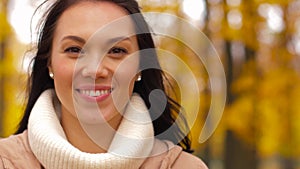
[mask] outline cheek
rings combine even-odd
[[[129,58],[131,59],[127,59],[120,64],[117,68],[114,73],[114,77],[122,88],[123,88],[124,91],[129,91],[130,96],[131,95],[136,77],[137,73],[138,73],[139,63],[139,59],[133,58]]]
[[[53,59],[52,62],[52,68],[54,75],[54,83],[56,92],[59,99],[62,103],[64,105],[66,105],[71,106],[72,102],[72,81],[74,68],[74,64],[71,62],[63,59],[59,60]]]
[[[136,73],[137,75],[139,65],[139,61],[138,59],[136,60],[132,59],[129,60],[125,59],[127,60],[119,64],[119,66],[114,70],[113,81],[113,86],[117,88],[112,93],[112,94],[114,105],[119,112],[123,112],[123,109],[127,104],[130,99],[130,97],[132,94],[135,81]]]
[[[58,85],[63,85],[61,86],[70,85],[69,83],[73,82],[72,81],[73,73],[74,69],[72,64],[68,63],[60,62],[61,63],[54,65],[53,63],[53,71],[55,78],[55,83]]]

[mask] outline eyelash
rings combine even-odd
[[[82,51],[83,50],[79,47],[68,47],[68,48],[64,50],[64,52],[69,53],[81,53]]]
[[[115,47],[111,48],[108,52],[108,54],[112,55],[116,54],[114,55],[119,55],[128,54],[128,52],[125,48],[119,47]]]
[[[128,52],[125,48],[119,47],[114,47],[112,48],[108,51],[109,56],[110,55],[123,55],[128,54]],[[79,47],[71,46],[73,47],[69,47],[64,50],[65,53],[75,54],[79,54],[85,52]]]

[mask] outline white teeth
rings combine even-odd
[[[80,90],[80,94],[81,93],[85,95],[92,97],[98,97],[102,95],[110,93],[112,91],[109,89],[107,90]]]
[[[90,91],[90,96],[94,96],[92,97],[96,96],[95,93],[96,95],[95,91]]]

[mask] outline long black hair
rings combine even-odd
[[[171,98],[166,91],[164,82],[168,81],[160,67],[155,50],[150,50],[147,55],[146,59],[142,58],[140,65],[145,64],[148,62],[155,66],[155,69],[146,69],[141,71],[142,77],[141,81],[135,83],[134,91],[140,94],[149,110],[151,110],[150,113],[153,123],[155,135],[160,139],[167,139],[179,145],[187,152],[192,152],[191,147],[191,141],[189,137],[189,128],[186,120],[181,113],[182,109],[181,105]],[[35,103],[43,91],[54,87],[54,82],[51,77],[50,79],[48,67],[51,54],[53,36],[59,19],[63,12],[71,6],[81,1],[79,0],[58,0],[52,4],[45,13],[43,18],[43,22],[40,23],[40,30],[37,45],[37,52],[32,61],[33,65],[28,81],[27,90],[27,103],[23,117],[19,124],[16,134],[22,133],[23,131],[27,129],[28,121],[30,114]],[[108,1],[114,3],[123,8],[130,14],[134,14],[138,17],[133,18],[136,30],[143,33],[136,35],[139,47],[139,50],[148,49],[156,49],[149,28],[140,11],[138,4],[135,0],[101,0],[104,1]],[[167,103],[163,113],[155,111],[155,109],[150,109],[149,95],[154,89],[158,89],[164,92],[167,98]],[[168,135],[162,135],[166,130],[168,130]],[[86,0],[89,1],[102,1],[100,0]],[[46,0],[39,8],[48,1]]]

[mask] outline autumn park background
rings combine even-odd
[[[153,11],[170,13],[186,19],[198,27],[211,41],[220,56],[226,74],[227,90],[226,104],[222,118],[217,128],[211,137],[204,143],[197,143],[201,127],[192,127],[193,145],[195,155],[202,158],[211,169],[300,169],[300,24],[300,0],[139,0],[143,11]],[[14,14],[21,10],[33,9],[42,1],[26,0],[19,1],[13,0],[0,0],[0,137],[6,137],[13,133],[23,110],[24,94],[26,83],[28,60],[24,59],[24,53],[30,49],[30,42],[20,38],[21,34],[31,34],[18,31],[28,28],[21,24],[30,21],[25,18],[16,18]],[[203,67],[194,69],[202,82],[201,99],[202,103],[200,109],[201,113],[196,122],[203,125],[210,102],[210,96],[208,78]],[[189,57],[189,53],[185,46],[179,43],[170,45],[170,40],[166,38],[161,40],[161,46],[172,51],[183,58],[192,62],[194,57]],[[16,7],[18,3],[27,4],[29,8]],[[171,28],[180,30],[179,26]]]

